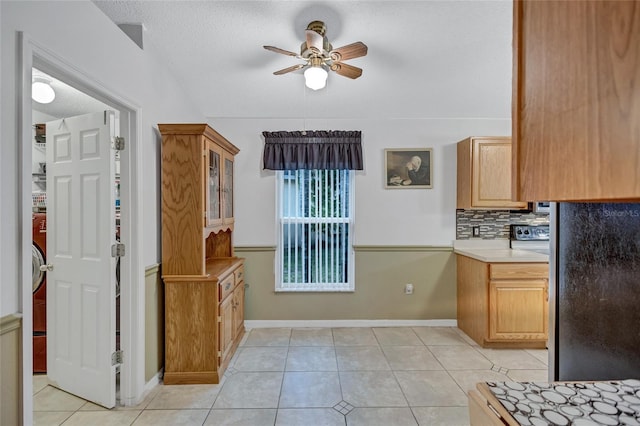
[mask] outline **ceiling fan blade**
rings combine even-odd
[[[290,72],[295,71],[302,68],[306,66],[306,64],[297,64],[277,71],[272,74],[276,75],[280,75],[285,74]]]
[[[306,36],[307,48],[318,54],[322,53],[323,49],[324,37],[315,31],[307,29],[306,32]]]
[[[367,46],[361,42],[357,42],[338,48],[332,50],[329,54],[333,61],[339,61],[351,59],[364,56],[367,54],[368,50]]]
[[[286,55],[291,56],[297,57],[299,55],[293,52],[278,48],[279,47],[269,46],[263,46],[265,49],[270,51]]]
[[[362,75],[362,69],[347,64],[336,62],[331,65],[331,70],[336,72],[338,74],[352,79],[356,79]]]

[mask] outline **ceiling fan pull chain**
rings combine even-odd
[[[306,136],[306,126],[307,106],[307,97],[306,93],[307,91],[306,86],[302,86],[303,94],[303,127],[302,134]]]

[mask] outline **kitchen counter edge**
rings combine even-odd
[[[505,249],[479,248],[454,248],[454,254],[466,256],[483,262],[492,263],[548,263],[549,259],[548,255],[526,250],[503,248]]]

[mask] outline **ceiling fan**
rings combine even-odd
[[[323,21],[313,21],[306,27],[306,42],[302,43],[299,54],[272,46],[263,46],[266,50],[298,58],[306,62],[294,65],[274,72],[275,75],[280,75],[301,69],[306,68],[304,73],[307,87],[316,90],[325,87],[328,74],[327,69],[349,78],[356,79],[362,75],[362,69],[341,62],[345,60],[366,56],[368,47],[360,41],[338,48],[334,49],[325,35],[326,27]]]

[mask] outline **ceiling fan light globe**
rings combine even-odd
[[[326,84],[328,73],[324,68],[320,67],[313,66],[306,69],[304,73],[305,81],[305,85],[309,88],[313,90],[318,90],[324,88]]]
[[[48,80],[37,78],[35,78],[32,84],[32,99],[38,103],[47,104],[52,102],[55,98],[55,92],[51,86]]]

